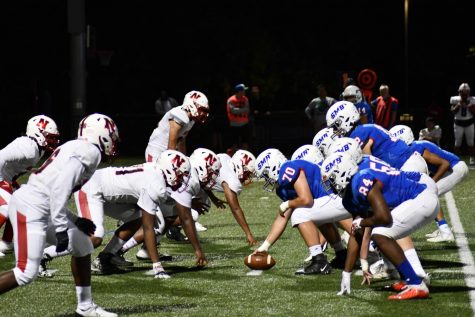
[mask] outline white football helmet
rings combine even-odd
[[[183,107],[190,112],[191,116],[193,120],[202,123],[206,122],[209,115],[209,105],[207,97],[202,92],[196,91],[190,91],[185,95],[183,103]]]
[[[357,109],[354,104],[348,101],[339,101],[331,106],[327,111],[326,118],[327,126],[333,128],[335,132],[342,136],[346,136],[356,125],[360,119],[360,115]]]
[[[234,153],[231,159],[232,165],[233,163],[234,170],[242,184],[251,178],[255,171],[255,163],[256,159],[254,155],[250,152],[246,150],[239,150]]]
[[[265,182],[263,189],[269,191],[273,191],[275,188],[278,180],[279,174],[280,169],[283,163],[287,162],[287,158],[277,149],[272,148],[264,151],[256,158],[256,176],[259,178],[264,178]]]
[[[189,158],[182,153],[178,151],[172,150],[166,150],[160,154],[157,164],[162,171],[166,181],[167,185],[173,189],[174,191],[181,187],[185,180],[189,176],[190,172],[191,166]]]
[[[312,144],[318,148],[324,156],[328,155],[328,150],[331,144],[337,139],[338,139],[339,135],[335,134],[334,130],[331,128],[323,128],[315,135],[313,139]]]
[[[348,153],[357,164],[361,162],[363,155],[362,150],[359,144],[355,139],[347,137],[342,137],[337,140],[330,146],[329,153],[330,155],[336,153]]]
[[[109,117],[105,115],[97,113],[95,113],[85,117],[80,121],[78,131],[78,139],[84,139],[94,144],[99,147],[100,151],[104,154],[105,158],[115,158],[118,154],[118,142],[120,141],[118,129],[114,121]]]
[[[405,125],[396,125],[389,130],[390,135],[403,141],[408,145],[411,145],[414,141],[415,139],[412,131],[411,128]]]
[[[470,85],[469,87],[468,83],[462,83],[459,87],[458,91],[460,92],[464,92],[468,94],[470,94]]]
[[[52,152],[59,144],[59,132],[56,124],[54,120],[44,115],[38,115],[33,117],[28,121],[26,129],[26,135],[31,138],[35,140],[39,146],[43,147],[47,152]]]
[[[324,159],[324,157],[320,150],[315,146],[313,145],[308,144],[300,147],[292,154],[291,160],[296,160],[298,159],[305,160],[314,164],[319,165]]]
[[[345,189],[350,182],[352,177],[357,173],[358,169],[358,165],[351,157],[348,153],[339,153],[337,152],[330,155],[325,159],[320,168],[323,184],[326,189],[328,193],[333,193],[343,197]]]
[[[216,180],[219,175],[220,170],[222,166],[220,161],[216,154],[212,151],[208,149],[202,148],[198,148],[190,155],[190,162],[192,167],[195,168],[198,174],[199,181],[201,186],[206,189],[210,189],[216,184]]]
[[[358,103],[362,101],[363,99],[361,91],[357,86],[353,85],[350,85],[346,87],[343,92],[342,95],[344,99],[353,103]]]

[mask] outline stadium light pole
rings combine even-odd
[[[404,72],[405,80],[404,91],[406,102],[405,108],[410,112],[409,105],[409,58],[408,54],[409,52],[408,30],[409,14],[409,0],[404,0]]]
[[[84,0],[68,0],[67,4],[68,26],[68,32],[70,35],[70,78],[71,124],[71,129],[72,137],[74,137],[77,132],[77,128],[80,120],[85,115],[86,99],[86,52],[85,29],[85,5]]]

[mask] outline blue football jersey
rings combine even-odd
[[[387,205],[391,209],[396,207],[406,201],[414,198],[427,188],[426,184],[419,183],[409,178],[407,174],[393,169],[386,170],[386,167],[379,171],[379,167],[361,169],[353,176],[348,189],[343,198],[343,204],[346,210],[354,215],[358,215],[363,217],[367,217],[367,213],[371,206],[367,199],[367,195],[377,181],[382,184],[382,193]]]
[[[410,147],[414,152],[418,152],[419,154],[423,155],[424,151],[427,150],[432,153],[435,154],[449,162],[451,168],[457,164],[460,160],[458,156],[448,151],[442,149],[437,145],[429,141],[414,141]],[[431,164],[428,164],[429,171],[434,172],[437,170],[437,167]]]
[[[370,139],[374,141],[371,149],[372,155],[377,157],[386,162],[396,169],[400,169],[411,155],[414,153],[405,142],[396,138],[391,137],[389,132],[381,126],[374,124],[364,124],[356,127],[350,136],[359,142],[361,146],[365,145]]]
[[[372,110],[369,104],[365,101],[362,101],[357,103],[356,102],[355,106],[358,110],[361,115],[365,115],[366,116],[368,120],[368,124],[370,124],[374,123],[373,115]]]
[[[384,172],[397,171],[401,173],[405,174],[405,176],[414,181],[419,182],[422,174],[418,172],[412,172],[400,171],[391,166],[387,163],[380,159],[374,156],[370,155],[366,155],[364,154],[361,161],[358,165],[359,170],[370,168],[375,170]]]
[[[314,199],[329,195],[328,194],[323,187],[319,166],[304,160],[295,160],[291,161],[288,161],[283,164],[279,172],[278,186],[275,193],[284,201],[294,199],[297,197],[296,191],[294,189],[294,184],[298,177],[301,170],[303,170],[305,174],[309,187]]]

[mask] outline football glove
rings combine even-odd
[[[351,292],[351,272],[342,271],[341,289],[340,292],[337,293],[337,295],[342,296],[340,295],[350,294]]]
[[[86,234],[86,235],[91,236],[93,235],[96,229],[96,225],[89,219],[80,217],[79,216],[75,222],[75,224],[78,228],[80,230]]]

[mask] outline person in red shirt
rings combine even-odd
[[[371,102],[372,107],[373,105],[375,116],[374,123],[379,125],[389,130],[395,124],[397,117],[397,113],[399,105],[399,102],[397,98],[393,97],[389,94],[389,89],[388,85],[382,84],[379,89],[380,91],[380,96]]]
[[[246,150],[249,148],[249,119],[250,107],[248,98],[245,95],[245,91],[249,88],[242,84],[235,85],[235,94],[228,98],[226,108],[227,106],[227,114],[229,122],[230,132],[231,135],[230,140],[230,147],[233,153],[238,148]]]

